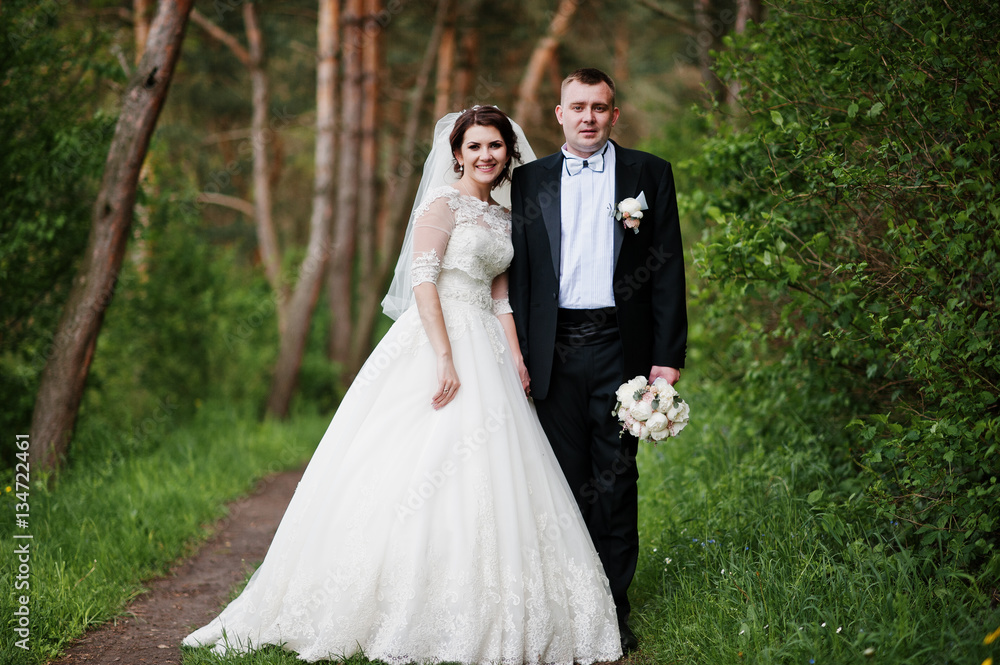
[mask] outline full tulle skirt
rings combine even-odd
[[[618,659],[621,654],[615,609],[604,573],[578,509],[530,404],[524,395],[497,318],[462,302],[447,304],[446,318],[461,386],[452,402],[436,412],[429,404],[437,385],[437,361],[414,308],[404,314],[375,349],[346,395],[307,468],[281,522],[266,557],[243,591],[215,620],[185,638],[185,646],[211,645],[219,653],[248,651],[269,644],[280,645],[307,661],[344,659],[360,651],[370,659],[392,663],[587,663]]]

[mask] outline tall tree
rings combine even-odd
[[[281,251],[274,224],[271,187],[272,179],[272,160],[267,148],[268,118],[270,111],[270,86],[267,74],[262,30],[260,26],[255,4],[248,1],[242,8],[248,48],[244,47],[239,40],[196,10],[192,11],[191,20],[212,37],[229,48],[250,73],[252,96],[251,142],[253,181],[253,204],[248,204],[233,197],[217,194],[202,194],[202,200],[248,212],[254,220],[258,246],[266,277],[275,295],[279,332],[284,332],[286,325],[289,290],[281,276]]]
[[[451,0],[438,0],[434,22],[421,63],[410,90],[408,101],[409,105],[402,136],[387,178],[386,194],[387,206],[382,212],[387,218],[387,223],[383,225],[387,232],[378,239],[381,253],[391,259],[395,254],[401,241],[398,231],[402,228],[406,220],[407,205],[410,201],[410,185],[413,177],[420,165],[416,149],[421,115],[434,64],[437,47],[442,35]],[[385,281],[384,274],[380,283]]]
[[[68,448],[104,315],[112,297],[124,256],[134,210],[138,177],[178,59],[193,0],[163,0],[151,25],[145,52],[124,93],[123,104],[105,166],[101,187],[94,206],[93,223],[83,263],[71,291],[56,333],[53,351],[43,372],[32,419],[31,436],[38,453],[35,458],[42,469],[57,469]]]
[[[262,32],[257,16],[254,3],[248,2],[243,5],[243,14],[248,44],[248,67],[250,71],[252,91],[252,127],[254,214],[259,248],[267,279],[278,296],[277,305],[279,332],[286,329],[286,314],[287,289],[281,278],[281,256],[272,215],[271,164],[267,148],[268,118],[270,111],[269,81],[267,76]]]
[[[479,13],[482,2],[478,0],[470,0],[461,4],[459,20],[462,29],[458,48],[459,52],[454,85],[452,111],[467,107],[473,91],[474,83],[479,66],[480,31],[479,20]]]
[[[698,52],[698,64],[702,75],[702,79],[711,97],[721,103],[727,102],[729,90],[713,68],[714,60],[711,52],[720,48],[722,35],[720,30],[713,29],[714,13],[713,0],[694,0],[694,14],[698,32],[695,38],[699,47]]]
[[[746,30],[749,23],[759,23],[763,17],[763,11],[761,0],[737,0],[737,12],[733,31],[737,34],[743,34]],[[737,78],[732,78],[728,84],[727,97],[729,103],[733,105],[737,104],[741,85]]]
[[[136,265],[140,275],[145,275],[148,261],[148,249],[145,238],[144,230],[148,229],[149,225],[150,212],[145,204],[136,202],[136,227],[134,231],[132,261]],[[135,65],[139,63],[145,50],[150,28],[150,14],[151,6],[149,0],[133,0],[133,27],[135,46]],[[152,181],[152,171],[149,158],[144,161],[139,178],[140,183]]]
[[[337,54],[340,49],[339,0],[320,0],[317,26],[318,50],[316,98],[317,110],[317,132],[315,154],[315,179],[310,231],[306,255],[300,267],[297,281],[288,307],[288,324],[281,336],[279,351],[267,407],[268,413],[281,418],[287,416],[298,375],[312,317],[319,294],[330,251],[330,236],[333,213],[336,127]]]
[[[92,220],[92,209],[116,121],[106,113],[94,113],[109,85],[124,85],[128,78],[113,67],[116,55],[109,32],[101,23],[78,22],[54,5],[23,0],[4,0],[0,20],[0,166],[0,391],[4,406],[0,413],[0,430],[26,432],[30,426],[40,378],[49,357],[55,333],[87,243]],[[0,466],[13,466],[15,446],[0,439]]]
[[[314,191],[306,253],[292,287],[281,276],[282,254],[273,222],[271,192],[271,158],[266,149],[267,118],[269,113],[269,85],[265,64],[262,32],[252,3],[244,4],[244,20],[249,48],[244,48],[237,39],[197,12],[193,13],[193,20],[215,38],[226,45],[250,71],[253,95],[252,145],[254,203],[251,211],[256,223],[258,243],[268,280],[273,287],[279,322],[279,348],[267,404],[267,413],[279,417],[287,416],[296,384],[310,325],[331,250],[330,231],[333,217],[334,175],[336,132],[336,92],[338,80],[338,55],[341,50],[340,3],[335,0],[320,0],[317,24],[316,144],[314,162]],[[214,193],[203,200],[248,211],[247,204]]]
[[[720,50],[726,27],[732,23],[732,13],[719,13],[716,3],[711,0],[692,0],[687,11],[682,13],[664,6],[657,0],[639,0],[642,4],[669,21],[670,25],[687,36],[690,50],[686,49],[682,55],[686,58],[692,57],[701,74],[703,84],[713,100],[724,102],[728,99],[730,93],[727,87],[713,70],[712,50]],[[748,7],[754,2],[759,9],[759,0],[737,0]]]
[[[329,357],[345,366],[349,361],[353,315],[353,278],[358,212],[358,177],[363,91],[362,53],[367,41],[362,20],[364,8],[363,0],[347,0],[341,22],[344,36],[340,154],[332,250],[327,288],[330,307],[334,318],[330,336]]]
[[[378,305],[382,294],[381,265],[386,259],[378,250],[377,240],[386,233],[387,216],[379,214],[379,202],[377,197],[379,92],[379,68],[382,49],[381,29],[377,22],[382,6],[382,0],[365,0],[364,30],[367,37],[362,54],[362,89],[363,109],[361,121],[358,226],[357,314],[352,331],[347,371],[351,377],[358,371],[369,349]]]
[[[372,332],[380,312],[379,304],[398,254],[412,196],[411,187],[412,181],[422,162],[422,156],[418,148],[421,115],[430,85],[437,53],[452,0],[438,0],[434,21],[420,65],[409,89],[407,110],[401,139],[393,145],[383,195],[376,214],[374,254],[363,273],[356,318],[357,324],[353,329],[350,356],[344,366],[348,376],[360,368],[371,342]],[[369,16],[377,15],[375,8],[382,6],[382,1],[377,0],[369,11]],[[381,45],[375,44],[373,48],[381,53]],[[371,222],[362,217],[362,226]],[[376,55],[372,63],[380,58]]]
[[[440,40],[438,44],[437,69],[433,117],[439,118],[450,111],[451,94],[455,61],[456,39],[456,25],[457,9],[456,4],[453,0],[445,2],[445,21]]]
[[[514,112],[514,119],[523,126],[540,121],[541,116],[537,92],[543,78],[556,54],[558,47],[569,28],[572,19],[579,5],[579,0],[560,0],[558,8],[551,20],[546,33],[538,41],[526,67],[520,84]]]
[[[138,64],[145,50],[150,28],[149,14],[151,9],[150,0],[133,0],[133,10],[134,32],[136,51],[135,61]]]

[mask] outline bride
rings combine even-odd
[[[615,660],[622,656],[615,609],[605,574],[573,497],[525,393],[529,381],[519,351],[507,294],[507,268],[512,257],[511,222],[506,188],[513,164],[534,159],[519,127],[497,108],[479,106],[439,120],[391,289],[382,306],[396,321],[367,361],[342,402],[302,478],[263,561],[242,592],[215,620],[184,638],[185,646],[213,645],[214,652],[245,652],[270,644],[283,646],[305,661],[345,659],[360,651],[369,659],[393,663],[586,663]]]

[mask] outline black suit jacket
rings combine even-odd
[[[684,365],[687,336],[686,296],[682,245],[671,164],[648,153],[627,149],[616,145],[615,203],[644,194],[648,206],[636,233],[625,229],[620,221],[610,218],[608,222],[615,225],[613,287],[625,364],[624,379],[647,374],[653,365],[680,368]],[[564,158],[561,151],[517,168],[513,173],[512,205],[514,257],[509,272],[509,294],[520,345],[531,379],[532,396],[542,400],[547,396],[555,353],[568,351],[556,348],[561,231],[560,200],[561,174]]]

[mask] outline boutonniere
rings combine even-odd
[[[633,230],[636,234],[639,232],[638,228],[643,215],[642,211],[648,208],[643,192],[641,192],[637,198],[626,198],[617,204],[617,208],[616,219],[623,223],[624,228]]]

